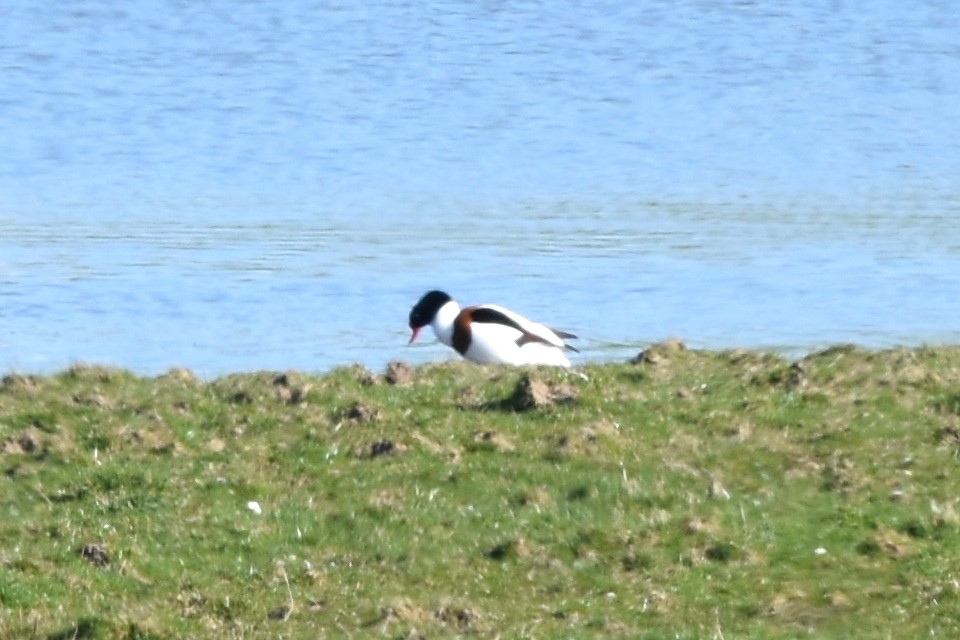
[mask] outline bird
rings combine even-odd
[[[543,365],[570,367],[570,362],[563,351],[579,352],[565,341],[577,338],[574,334],[553,330],[498,305],[484,304],[462,308],[447,292],[433,289],[422,296],[409,313],[409,327],[413,331],[408,344],[415,342],[424,326],[430,325],[439,341],[455,350],[467,360],[482,364]]]

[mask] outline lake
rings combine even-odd
[[[581,361],[623,360],[653,341],[677,336],[694,348],[764,348],[794,355],[840,341],[878,347],[960,341],[960,38],[960,4],[928,0],[911,3],[761,2],[390,2],[156,2],[121,5],[103,0],[10,3],[0,10],[0,371],[51,372],[81,361],[120,366],[148,376],[182,365],[205,377],[259,369],[323,371],[355,361],[380,371],[389,360],[438,361],[455,355],[431,338],[408,348],[407,313],[426,289],[443,287],[463,303],[495,302],[580,336]]]

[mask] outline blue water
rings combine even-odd
[[[0,370],[51,372],[77,361],[101,362],[152,375],[182,365],[208,377],[239,370],[299,368],[316,372],[357,361],[379,370],[388,360],[435,361],[450,355],[436,344],[406,347],[406,313],[426,288],[444,287],[463,302],[497,302],[581,336],[582,360],[620,360],[653,340],[676,336],[699,348],[755,347],[800,352],[843,340],[875,347],[960,341],[960,38],[960,4],[930,0],[909,3],[761,2],[381,2],[357,3],[235,1],[127,3],[88,0],[53,3],[7,2],[0,15]]]

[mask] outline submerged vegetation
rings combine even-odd
[[[960,626],[960,347],[868,351],[841,345],[792,361],[755,351],[699,352],[668,343],[652,347],[629,363],[586,366],[573,371],[479,367],[458,363],[412,368],[395,362],[382,376],[353,366],[319,376],[293,372],[232,375],[204,383],[185,370],[145,379],[122,370],[79,365],[52,377],[6,375],[0,393],[0,637],[48,638],[311,637],[621,637],[638,638],[958,637]]]

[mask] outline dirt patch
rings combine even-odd
[[[908,534],[893,530],[880,525],[871,535],[858,543],[855,548],[859,554],[870,556],[882,555],[894,559],[898,559],[913,555],[914,551],[912,541]]]
[[[859,484],[859,474],[853,459],[843,451],[834,451],[824,463],[821,473],[822,479],[821,488],[826,491],[833,491],[844,494],[848,494],[855,490]]]
[[[299,404],[303,402],[310,387],[302,383],[298,375],[291,373],[280,373],[275,375],[272,381],[274,388],[274,395],[279,401],[289,405]]]
[[[227,397],[228,401],[234,404],[241,405],[251,405],[255,401],[253,396],[248,390],[240,390],[232,393]]]
[[[419,431],[415,431],[410,434],[416,442],[424,449],[435,455],[443,456],[447,458],[452,462],[457,463],[462,459],[463,451],[461,447],[454,445],[442,445]]]
[[[517,555],[518,545],[516,540],[511,539],[509,540],[501,541],[486,551],[485,550],[484,556],[489,559],[497,561],[501,561]]]
[[[3,452],[6,454],[16,454],[39,455],[43,453],[43,443],[38,429],[31,427],[17,435],[11,437],[4,441],[3,446]]]
[[[373,422],[379,418],[380,414],[379,410],[372,406],[357,401],[353,403],[342,412],[342,418],[348,420],[363,424],[367,424]]]
[[[402,361],[392,361],[388,363],[384,379],[388,384],[398,386],[404,386],[412,383],[415,376],[415,371],[410,364]]]
[[[523,490],[514,497],[513,503],[519,506],[526,507],[530,507],[539,512],[542,508],[552,503],[553,499],[551,493],[544,487],[540,486]]]
[[[644,364],[655,365],[667,360],[670,356],[683,351],[687,349],[686,345],[679,339],[673,338],[660,343],[654,344],[640,352],[634,357],[629,360],[630,363],[640,365]]]
[[[465,631],[469,631],[478,617],[478,613],[471,609],[453,606],[442,606],[435,612],[434,616],[437,621],[447,626],[455,627]]]
[[[155,427],[157,428],[135,429],[128,432],[126,436],[131,444],[144,450],[154,453],[161,454],[173,452],[177,446],[174,434],[169,428],[163,427]]]
[[[271,620],[281,621],[285,621],[289,618],[293,611],[289,605],[285,604],[284,605],[280,605],[270,610],[267,614],[267,618]]]
[[[374,459],[386,456],[399,454],[407,450],[407,446],[388,439],[382,439],[373,442],[356,450],[356,457],[363,459]]]
[[[94,407],[100,409],[111,409],[111,404],[107,398],[101,393],[95,391],[91,393],[75,394],[71,397],[71,399],[75,405],[81,406]]]
[[[507,401],[506,406],[516,411],[525,411],[544,408],[561,404],[569,404],[575,402],[578,396],[577,390],[567,383],[545,382],[528,373],[522,376],[515,387],[513,393]]]
[[[478,431],[474,436],[474,442],[480,445],[491,448],[496,451],[507,453],[515,451],[516,447],[504,436],[496,431]]]
[[[567,431],[551,435],[548,439],[555,454],[586,455],[595,455],[604,441],[617,439],[621,435],[615,425],[602,421],[584,426],[574,431]]]
[[[40,390],[40,384],[38,379],[32,376],[25,376],[18,374],[7,374],[2,379],[2,390],[9,392],[21,392],[32,393]]]
[[[434,617],[430,611],[405,598],[400,598],[395,600],[388,606],[382,610],[382,616],[384,620],[394,620],[402,623],[423,625],[433,620]]]
[[[80,556],[95,565],[101,567],[109,564],[110,558],[108,553],[104,546],[96,543],[91,543],[83,546],[79,551]]]

